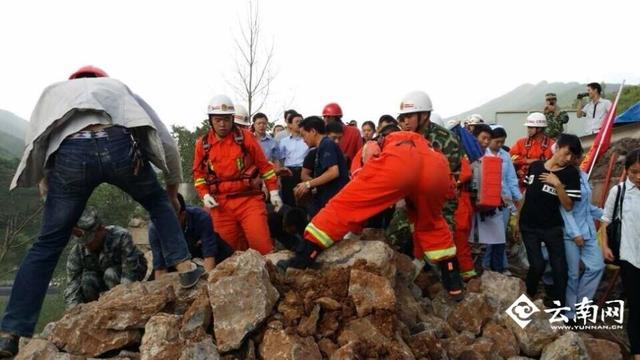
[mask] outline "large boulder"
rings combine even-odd
[[[219,360],[220,358],[217,349],[211,336],[207,334],[201,341],[197,342],[188,342],[184,347],[181,354],[179,360]]]
[[[590,338],[592,339],[583,339],[585,345],[589,356],[589,359],[594,360],[622,360],[623,356],[622,357],[621,349],[619,345],[611,341],[600,339]]]
[[[532,357],[539,357],[546,346],[551,343],[560,335],[559,330],[552,328],[548,317],[550,316],[541,311],[535,313],[528,318],[532,321],[523,328],[510,317],[504,317],[504,325],[513,332],[516,337],[522,353],[527,356]],[[539,301],[534,304],[540,309],[544,309],[544,305]]]
[[[289,334],[282,330],[268,329],[265,333],[262,342],[259,347],[259,353],[263,360],[321,360],[322,356],[317,345],[312,337],[301,337],[296,334]]]
[[[52,328],[48,338],[50,342],[60,349],[72,354],[88,357],[95,357],[109,351],[119,349],[131,345],[139,344],[141,339],[141,331],[137,329],[123,330],[113,330],[104,328],[104,324],[100,325],[99,319],[103,319],[107,316],[96,302],[86,304],[82,304],[68,311]]]
[[[23,348],[21,348],[19,353],[14,360],[81,360],[85,359],[84,357],[60,352],[56,346],[44,339],[36,339],[38,338],[30,340]]]
[[[321,253],[316,260],[321,269],[340,267],[350,267],[355,264],[358,260],[364,260],[369,264],[375,266],[381,270],[382,275],[386,277],[393,282],[395,281],[396,269],[394,260],[394,252],[385,242],[378,241],[343,240]]]
[[[514,334],[508,328],[492,322],[486,325],[483,329],[482,336],[486,338],[490,339],[494,342],[496,350],[499,356],[506,359],[510,357],[516,356],[519,354],[520,350],[518,343]]]
[[[542,360],[586,360],[590,359],[587,349],[581,337],[574,332],[569,331],[550,344],[545,347],[540,358]]]
[[[481,277],[482,286],[482,290],[486,297],[488,302],[494,309],[498,313],[502,313],[521,296],[525,292],[526,288],[523,281],[519,278],[505,275],[500,273],[489,271],[484,271]]]
[[[186,338],[196,341],[201,339],[204,336],[212,321],[212,312],[207,290],[208,289],[202,288],[199,295],[187,310],[184,315],[182,320],[181,329],[182,335]]]
[[[368,272],[355,269],[352,269],[350,273],[349,291],[349,295],[352,299],[355,305],[359,317],[365,316],[375,310],[395,310],[396,302],[395,294],[390,282],[387,278]]]
[[[487,323],[491,318],[493,314],[493,308],[488,304],[484,294],[468,292],[465,296],[464,300],[457,304],[447,319],[448,323],[456,330],[460,332],[465,331],[469,331],[477,335],[479,335],[482,329],[483,325]]]
[[[240,348],[246,335],[257,328],[270,314],[279,297],[279,293],[271,283],[264,258],[257,252],[253,250],[248,250],[244,252],[237,252],[231,257],[225,260],[209,273],[208,290],[214,321],[214,331],[219,351],[223,353]]]
[[[371,315],[366,317],[355,319],[349,322],[344,328],[338,339],[339,345],[345,345],[351,343],[363,343],[368,342],[384,349],[392,357],[398,359],[415,359],[410,347],[405,343],[399,334],[394,333],[392,329],[381,329],[376,326],[376,319]]]
[[[162,313],[151,318],[147,323],[145,327],[145,331],[140,348],[141,358],[143,360],[177,359],[181,356],[184,341],[181,339],[179,330],[182,320],[182,316]]]

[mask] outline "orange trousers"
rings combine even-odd
[[[406,198],[409,217],[414,224],[413,240],[416,257],[421,258],[425,257],[435,262],[454,257],[456,252],[451,233],[442,213],[443,205],[451,195],[452,185],[448,163],[445,157],[432,149],[421,135],[407,132],[397,132],[386,136],[384,149],[379,156],[367,162],[358,175],[347,184],[312,220],[305,230],[305,238],[325,249],[340,240],[346,233],[372,216],[386,209],[402,198]]]
[[[469,191],[461,190],[458,202],[458,206],[454,214],[454,217],[456,225],[454,235],[454,240],[457,250],[456,256],[460,267],[460,274],[465,278],[469,278],[477,275],[473,261],[469,241],[469,237],[471,229],[471,224],[474,211],[471,198],[471,194]]]
[[[219,234],[221,238],[235,250],[246,250],[246,246],[259,252],[264,255],[272,251],[273,245],[268,226],[266,208],[262,196],[250,196],[226,199],[222,197],[216,199],[219,203],[218,207],[211,209],[210,213],[215,230]]]

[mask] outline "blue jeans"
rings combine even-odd
[[[491,244],[487,245],[483,259],[483,268],[502,273],[505,271],[507,266],[506,251],[506,243],[500,244]]]
[[[573,240],[564,240],[565,252],[568,268],[568,278],[566,292],[566,298],[567,306],[571,307],[571,311],[564,314],[571,319],[575,314],[575,304],[582,301],[585,297],[592,300],[596,292],[605,267],[604,260],[600,249],[595,239],[585,239],[583,248],[578,247]],[[586,268],[581,277],[579,266],[581,260]]]
[[[169,264],[174,265],[190,258],[184,238],[174,210],[164,189],[160,186],[155,173],[147,160],[137,176],[133,175],[133,162],[129,154],[132,146],[131,138],[127,129],[120,127],[107,128],[108,137],[88,139],[65,139],[53,156],[46,171],[49,190],[44,208],[43,221],[39,236],[27,253],[16,276],[9,301],[0,325],[0,329],[18,336],[28,337],[32,336],[48,286],[61,253],[70,239],[71,231],[84,209],[87,201],[95,188],[102,183],[106,182],[116,186],[129,194],[149,212],[151,219],[166,236],[162,242],[162,251]]]

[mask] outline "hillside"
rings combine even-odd
[[[477,107],[451,117],[457,119],[464,119],[469,115],[475,113],[481,114],[484,118],[490,122],[494,122],[496,112],[507,111],[526,111],[544,108],[544,94],[551,92],[555,93],[558,97],[558,104],[561,108],[566,109],[574,108],[574,102],[578,93],[585,92],[586,85],[575,82],[565,83],[558,82],[550,83],[543,81],[536,84],[524,84],[503,95]],[[605,96],[614,95],[620,84],[607,84],[605,90]]]
[[[0,157],[8,159],[19,158],[22,154],[24,146],[24,138],[28,125],[27,121],[10,112],[0,109]]]

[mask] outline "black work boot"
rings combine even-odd
[[[457,301],[461,301],[464,297],[463,291],[463,287],[464,287],[462,278],[459,272],[459,267],[457,259],[454,256],[454,258],[443,260],[438,263],[441,271],[441,275],[444,288],[447,290],[449,295],[451,299]]]
[[[19,341],[19,337],[8,333],[0,333],[0,358],[9,358],[15,356],[18,352]]]
[[[183,289],[187,289],[192,287],[196,285],[201,277],[205,272],[204,268],[200,266],[196,265],[195,269],[185,272],[179,274],[179,279],[180,285]]]
[[[287,268],[291,267],[299,269],[305,269],[313,263],[315,259],[323,249],[317,245],[311,242],[306,240],[302,240],[298,245],[294,257],[288,260],[283,260],[279,261],[276,265],[281,271],[286,272]]]

